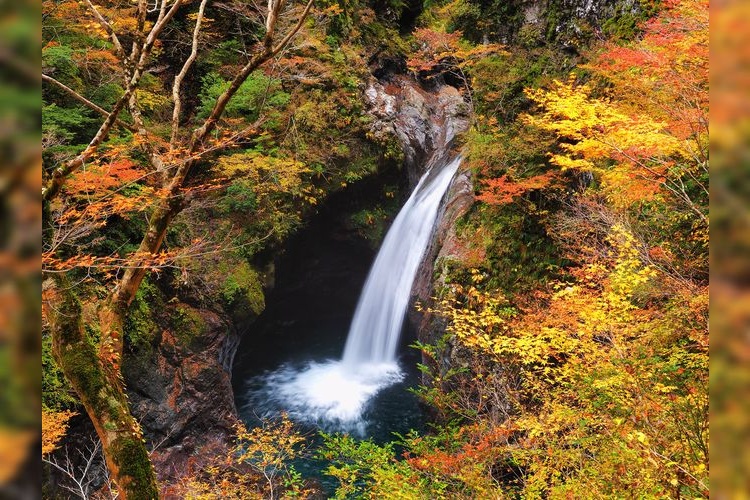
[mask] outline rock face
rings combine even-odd
[[[174,300],[155,312],[158,325],[155,336],[149,346],[127,356],[123,365],[123,374],[128,388],[132,412],[141,425],[153,449],[152,458],[160,479],[167,482],[184,474],[189,460],[202,455],[207,446],[215,447],[226,442],[237,419],[230,377],[232,361],[240,339],[238,327],[227,313],[205,307],[196,307]]]
[[[370,113],[378,119],[373,125],[373,132],[377,134],[395,133],[402,143],[405,155],[405,164],[408,170],[410,185],[415,186],[422,174],[436,163],[455,156],[456,152],[452,151],[453,144],[457,134],[469,130],[471,109],[455,87],[439,83],[433,83],[427,88],[410,78],[403,75],[392,75],[380,81],[373,78],[369,83],[365,93],[371,108]]]
[[[476,42],[490,41],[513,45],[532,45],[553,43],[562,50],[576,51],[583,40],[592,36],[601,36],[601,31],[609,29],[620,23],[631,24],[634,19],[639,17],[643,9],[648,8],[647,3],[636,0],[508,0],[492,3],[473,1],[469,3],[479,8],[468,9],[456,17],[456,27],[462,31],[466,37]]]
[[[454,150],[454,143],[457,135],[468,130],[470,125],[471,109],[456,88],[439,82],[426,87],[412,79],[402,76],[391,76],[379,81],[373,79],[369,84],[366,94],[372,108],[371,113],[378,119],[373,126],[375,133],[394,132],[401,140],[405,154],[405,162],[411,187],[415,186],[422,174],[433,166],[450,160],[460,153]],[[444,257],[450,257],[459,246],[454,224],[474,203],[474,190],[470,170],[460,168],[443,200],[432,238],[419,269],[412,291],[412,305],[409,309],[409,320],[416,326],[420,340],[429,341],[433,339],[436,330],[431,314],[417,312],[413,305],[418,301],[428,305],[440,276],[433,280],[435,262]]]

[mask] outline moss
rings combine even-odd
[[[265,309],[265,298],[262,287],[262,281],[258,273],[246,261],[242,261],[229,272],[225,269],[226,276],[222,288],[222,296],[225,304],[232,313],[239,312],[249,312],[257,316]]]
[[[366,208],[352,214],[348,219],[349,225],[356,231],[358,235],[365,239],[372,248],[376,249],[384,236],[391,213],[379,205],[372,208]]]
[[[132,437],[122,437],[117,439],[113,444],[114,451],[119,460],[120,474],[131,478],[132,482],[125,486],[127,493],[127,498],[148,500],[158,498],[158,492],[155,488],[155,482],[153,478],[154,473],[143,443],[139,437],[134,436]]]
[[[503,290],[508,297],[533,289],[548,280],[557,277],[566,263],[557,246],[546,232],[544,216],[526,208],[512,204],[503,206],[478,205],[462,220],[457,229],[460,234],[483,233],[485,257],[480,269],[487,277],[481,285],[484,289]],[[471,284],[471,270],[451,262],[448,275],[453,282]]]
[[[104,386],[103,376],[99,366],[96,362],[97,354],[95,347],[91,343],[85,342],[75,342],[67,345],[60,354],[62,358],[61,363],[66,372],[73,372],[68,375],[76,374],[68,377],[70,379],[78,380],[78,385],[77,390],[93,400],[94,400]]]
[[[187,347],[193,346],[196,342],[206,330],[207,326],[204,320],[196,310],[185,305],[181,305],[176,308],[171,318],[171,322],[175,335],[182,344]]]
[[[73,395],[73,390],[69,383],[64,376],[52,353],[52,339],[50,335],[45,335],[42,340],[42,403],[45,408],[60,411],[67,409],[72,409],[76,407],[78,403],[77,399]]]
[[[631,7],[621,6],[614,15],[602,23],[602,31],[608,36],[616,40],[627,41],[635,39],[641,32],[640,26],[642,22],[654,16],[658,13],[662,6],[661,0],[641,0],[636,3],[635,8]]]
[[[158,328],[154,318],[154,306],[157,310],[164,304],[159,290],[148,279],[144,279],[139,288],[126,316],[124,327],[124,333],[126,344],[137,349],[145,349],[149,348]]]

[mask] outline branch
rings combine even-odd
[[[264,47],[262,51],[256,54],[239,72],[225,91],[217,100],[209,116],[205,121],[203,125],[194,131],[190,146],[191,153],[195,152],[202,142],[214,128],[216,123],[223,113],[227,105],[239,88],[253,71],[277,54],[296,34],[302,26],[315,0],[309,0],[294,27],[274,48],[273,44],[274,32],[267,32],[263,43]],[[275,21],[271,26],[275,26]]]
[[[193,131],[187,155],[192,157],[201,147],[203,142],[215,127],[229,102],[252,72],[275,55],[299,31],[315,0],[309,0],[296,25],[274,49],[273,44],[274,32],[266,33],[262,50],[255,55],[240,71],[231,82],[229,87],[219,96],[209,116],[200,127]],[[156,253],[161,246],[168,226],[172,219],[183,207],[180,191],[192,167],[197,161],[188,160],[178,166],[167,188],[166,197],[153,213],[149,222],[149,227],[137,250],[144,255]],[[126,271],[112,295],[112,302],[124,308],[131,303],[147,269],[139,268],[136,260],[135,267]]]
[[[276,55],[296,34],[302,26],[313,5],[315,0],[308,0],[304,10],[302,13],[298,22],[295,26],[287,35],[272,51],[272,55]]]
[[[181,111],[182,103],[180,96],[181,85],[186,75],[196,58],[198,50],[198,40],[205,9],[209,0],[202,0],[198,12],[192,38],[192,43],[191,52],[188,58],[185,62],[182,68],[175,78],[172,91],[174,106],[172,118],[172,131],[170,141],[170,150],[173,149],[176,143],[179,126],[179,120]]]
[[[140,52],[140,57],[125,91],[115,104],[109,114],[85,149],[76,157],[57,168],[53,171],[50,178],[42,189],[42,195],[43,201],[50,201],[58,195],[67,178],[85,163],[95,152],[108,135],[111,128],[117,120],[118,115],[129,101],[140,81],[146,61],[157,38],[167,23],[171,19],[182,4],[183,0],[175,0],[173,6],[160,19],[153,27],[146,39]]]
[[[142,139],[140,146],[143,151],[147,154],[153,171],[157,172],[159,180],[163,183],[164,164],[160,155],[154,146],[153,142],[149,140],[149,135],[142,118],[141,111],[138,105],[135,92],[128,101],[128,108],[135,124],[137,128],[136,132]]]
[[[90,0],[85,0],[89,8],[93,13],[95,17],[104,30],[108,33],[113,44],[115,48],[115,51],[123,60],[125,56],[123,48],[121,44],[117,35],[111,25],[101,14]]]
[[[76,100],[92,110],[106,117],[111,113],[97,105],[61,82],[50,76],[43,73],[41,75],[42,79],[43,80],[51,83],[67,93]],[[137,131],[136,127],[119,119],[116,119],[115,124],[132,132],[136,132]]]

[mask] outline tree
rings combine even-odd
[[[105,118],[80,152],[45,172],[42,191],[45,219],[46,259],[57,259],[61,240],[105,224],[107,215],[124,211],[116,204],[118,192],[139,175],[152,179],[149,193],[153,204],[139,247],[124,260],[109,262],[119,271],[108,284],[111,292],[95,304],[82,303],[75,293],[71,269],[49,267],[47,275],[53,279],[55,287],[48,286],[46,315],[53,338],[53,352],[62,370],[79,397],[98,434],[110,474],[124,498],[153,498],[158,496],[157,485],[139,425],[131,415],[120,370],[123,347],[123,329],[127,311],[145,275],[155,263],[171,220],[187,205],[186,189],[199,162],[254,132],[255,124],[215,133],[226,108],[249,76],[285,48],[303,25],[315,0],[298,7],[283,0],[268,0],[267,6],[251,12],[263,21],[257,28],[261,35],[227,85],[213,102],[206,117],[195,124],[191,134],[182,133],[180,125],[191,121],[183,110],[184,84],[201,47],[209,0],[202,0],[195,14],[189,54],[175,76],[171,87],[172,111],[167,135],[143,117],[149,95],[145,76],[147,66],[153,62],[155,48],[163,49],[161,36],[187,2],[183,0],[152,2],[139,0],[134,7],[119,5],[99,6],[88,0],[84,3],[66,2],[45,4],[45,18],[73,31],[82,27],[95,45],[82,52],[87,56],[97,53],[100,73],[114,70],[121,80],[121,91],[107,110],[51,74],[42,75],[48,92],[60,92]],[[82,219],[75,205],[61,203],[59,197],[68,182],[74,195],[91,197],[100,194],[99,202]],[[131,145],[103,147],[117,126],[133,133]],[[110,168],[105,174],[73,186],[77,173],[87,174],[89,165],[100,166],[108,160]],[[55,225],[68,216],[83,221],[68,228],[67,232],[56,231]],[[136,167],[122,160],[129,155],[147,159]],[[86,330],[95,331],[99,340],[92,342]],[[72,16],[85,20],[83,24],[72,25]],[[52,67],[63,75],[63,63]],[[128,146],[135,146],[138,150],[122,154]],[[86,263],[72,261],[72,270]]]
[[[673,199],[678,207],[689,210],[706,230],[708,222],[708,4],[703,0],[691,0],[686,2],[665,2],[664,9],[658,16],[644,24],[643,38],[626,46],[609,43],[604,46],[593,62],[585,67],[604,80],[608,88],[603,96],[592,83],[578,85],[573,77],[566,82],[555,81],[551,89],[526,89],[526,95],[541,108],[541,113],[526,115],[527,122],[554,133],[561,139],[560,151],[551,155],[551,163],[563,169],[575,169],[593,172],[600,176],[611,202],[622,207],[663,194]]]

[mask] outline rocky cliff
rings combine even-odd
[[[456,140],[458,135],[468,130],[471,123],[471,108],[458,90],[437,78],[427,83],[418,81],[403,75],[384,76],[380,81],[374,79],[370,81],[366,92],[371,108],[371,113],[378,118],[373,127],[377,134],[393,132],[401,139],[405,154],[405,164],[411,187],[415,185],[423,173],[437,164],[448,161],[460,153]],[[433,340],[433,319],[430,314],[417,312],[413,305],[417,302],[429,304],[437,283],[441,282],[441,276],[435,274],[435,263],[438,259],[455,257],[461,246],[455,232],[455,223],[474,203],[474,190],[471,173],[467,168],[460,169],[443,200],[431,242],[426,251],[412,290],[412,305],[409,309],[409,319],[417,328],[420,340]]]
[[[239,335],[236,327],[225,314],[206,308],[195,308],[183,303],[169,305],[168,312],[180,319],[183,324],[169,325],[157,334],[149,350],[127,357],[123,367],[123,373],[126,380],[133,414],[140,422],[152,444],[152,458],[163,480],[172,475],[179,477],[188,459],[207,445],[223,443],[237,420],[230,378],[231,361],[239,341]]]

